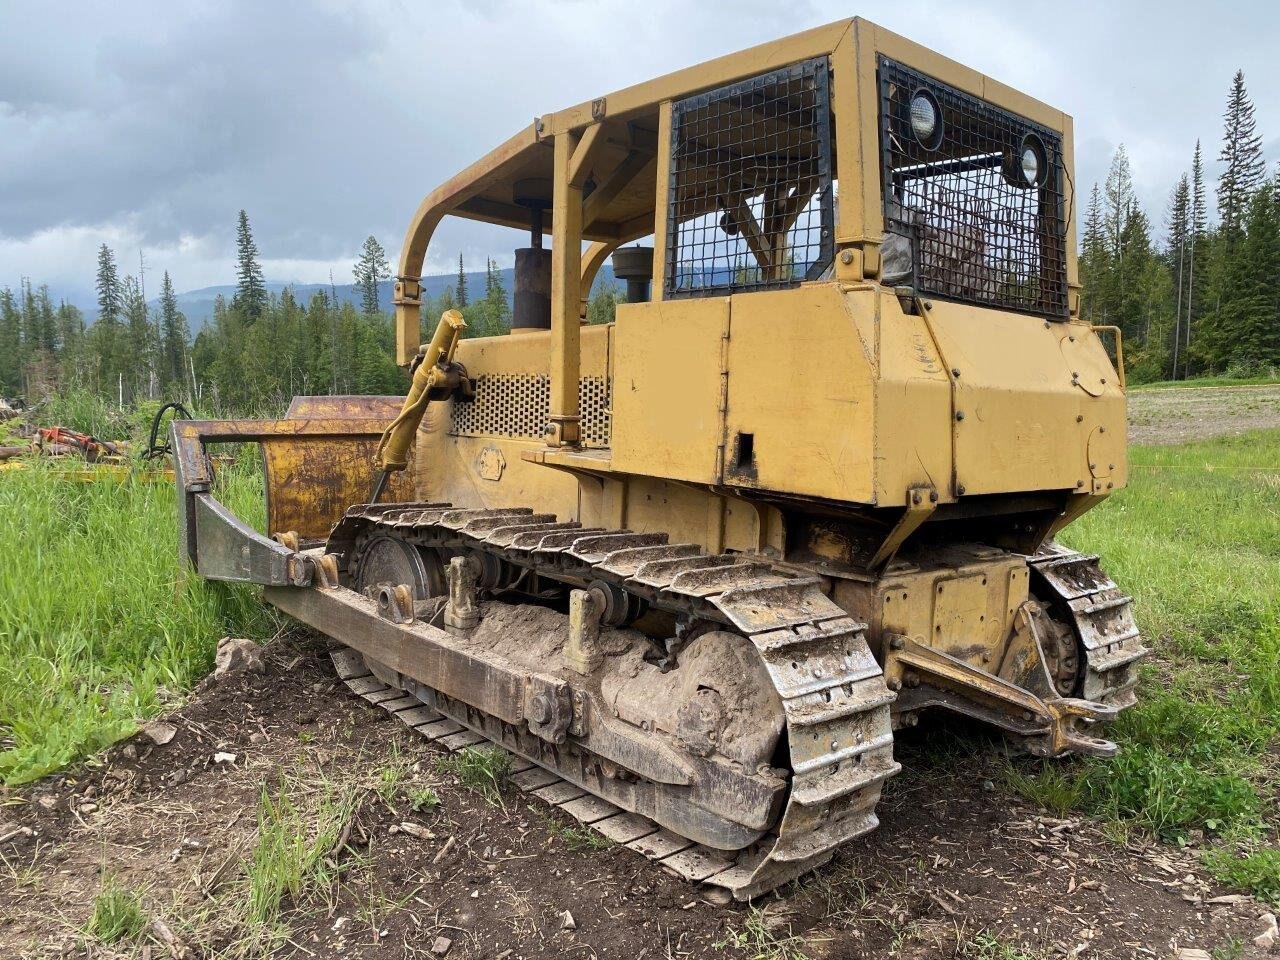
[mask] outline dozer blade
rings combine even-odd
[[[364,500],[373,477],[374,454],[381,434],[400,409],[401,397],[336,396],[294,398],[285,418],[278,420],[173,421],[170,431],[178,496],[178,519],[182,554],[205,578],[272,585],[302,585],[310,581],[310,564],[297,550],[309,544],[322,542],[349,505]],[[206,449],[209,444],[257,442],[262,450],[268,538],[258,533],[221,505],[213,494],[214,470]],[[393,477],[389,496],[401,500],[411,500],[411,479],[407,470]]]

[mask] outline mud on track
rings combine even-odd
[[[448,939],[448,958],[644,957],[995,957],[993,944],[1021,947],[1026,956],[1168,957],[1174,945],[1209,949],[1258,934],[1260,906],[1209,884],[1188,854],[1147,844],[1118,845],[1081,821],[1054,819],[1002,793],[992,781],[999,744],[976,731],[959,738],[927,725],[898,748],[906,770],[886,788],[880,830],[846,848],[833,865],[750,908],[708,902],[701,892],[622,847],[590,848],[564,816],[512,790],[493,805],[436,767],[443,752],[337,684],[322,640],[301,633],[269,647],[266,673],[230,678],[196,696],[170,720],[178,731],[169,744],[155,747],[142,735],[116,746],[95,765],[11,794],[0,816],[0,836],[25,827],[0,847],[0,956],[171,956],[174,951],[150,939],[129,948],[84,950],[79,933],[104,870],[146,887],[146,910],[164,920],[183,956],[226,956],[241,935],[245,884],[241,865],[255,845],[260,791],[284,782],[304,809],[326,783],[359,783],[357,808],[330,863],[346,867],[337,882],[317,896],[285,905],[286,936],[271,955],[285,957],[433,957],[432,944]],[[434,811],[412,812],[407,795],[430,785],[442,801]],[[405,774],[385,796],[378,789],[385,769]],[[235,754],[235,762],[214,762],[218,752]]]

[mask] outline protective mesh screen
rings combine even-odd
[[[722,294],[736,290],[783,287],[820,276],[831,263],[833,254],[830,109],[827,59],[822,57],[677,102],[673,107],[665,296],[669,297]]]
[[[1067,218],[1064,199],[1061,142],[1057,133],[947,86],[895,62],[881,58],[879,69],[886,230],[909,240],[916,290],[947,298],[1039,314],[1065,316],[1067,311],[1065,235]],[[923,92],[938,107],[940,128],[924,139],[911,125],[911,101]],[[1029,143],[1041,150],[1039,183],[1028,185],[1020,160]]]
[[[550,378],[544,375],[517,375],[480,375],[475,382],[476,394],[470,402],[454,400],[449,435],[460,436],[490,436],[531,439],[543,439],[550,411]],[[610,392],[608,379],[601,377],[582,377],[579,382],[579,405],[583,446],[594,448],[608,447],[610,439]]]

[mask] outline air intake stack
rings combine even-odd
[[[525,179],[514,184],[514,203],[530,210],[530,247],[515,250],[512,331],[548,330],[551,326],[551,281],[552,269],[551,252],[543,247],[543,214],[551,205],[551,183],[543,179]]]
[[[617,250],[612,257],[613,271],[616,278],[627,281],[627,303],[649,302],[650,290],[653,273],[653,249],[649,247],[634,246]]]

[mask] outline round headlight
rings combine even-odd
[[[1033,134],[1029,134],[1023,140],[1020,157],[1020,171],[1025,186],[1030,187],[1037,186],[1043,183],[1047,172],[1047,165],[1045,149],[1039,138]]]
[[[934,97],[925,90],[915,92],[910,102],[910,121],[913,134],[919,142],[928,148],[933,149],[940,138],[941,128],[940,110]]]
[[[1023,177],[1029,185],[1035,184],[1039,178],[1039,160],[1034,150],[1026,146],[1023,151],[1021,162]]]

